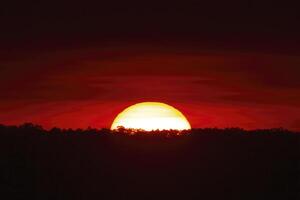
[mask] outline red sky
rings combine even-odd
[[[283,127],[299,131],[300,109],[300,83],[298,78],[300,57],[289,55],[246,52],[212,52],[190,51],[160,47],[139,46],[134,48],[124,46],[105,49],[75,49],[56,52],[35,52],[18,59],[8,59],[3,62],[4,67],[1,72],[1,87],[2,91],[0,103],[0,122],[6,124],[18,124],[29,122],[40,124],[47,128],[55,126],[66,128],[109,127],[114,117],[124,108],[134,103],[145,101],[158,101],[168,103],[176,107],[184,113],[194,127],[241,127],[249,129],[260,128]]]
[[[176,0],[147,4],[141,1],[126,1],[118,3],[101,1],[73,3],[62,0],[58,2],[18,2],[10,1],[4,2],[0,9],[0,25],[0,124],[18,124],[29,122],[40,124],[47,128],[55,126],[66,128],[109,127],[114,117],[123,109],[131,104],[146,101],[159,101],[171,104],[183,112],[194,127],[240,127],[250,129],[261,128],[282,127],[300,131],[300,35],[298,6],[284,2],[252,1],[198,1],[184,2]]]

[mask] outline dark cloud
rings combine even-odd
[[[277,102],[295,104],[299,98],[299,81],[298,76],[300,72],[298,66],[299,60],[297,56],[275,55],[269,55],[254,53],[250,54],[231,52],[215,54],[207,52],[194,53],[189,54],[173,51],[156,52],[152,49],[147,51],[144,47],[139,53],[138,49],[129,49],[127,53],[121,54],[122,50],[76,50],[49,54],[17,61],[3,61],[0,77],[2,97],[7,99],[38,98],[53,100],[62,99],[106,98],[120,95],[125,91],[124,99],[127,93],[135,93],[130,96],[165,96],[171,93],[185,94],[181,98],[192,98],[198,101],[197,95],[204,92],[208,96],[212,94],[224,100],[245,101],[252,102],[273,103]],[[267,93],[270,98],[263,95]]]
[[[175,1],[154,2],[148,3],[139,1],[107,2],[100,1],[79,3],[66,1],[36,2],[35,3],[7,1],[1,5],[1,36],[2,50],[18,48],[27,49],[61,48],[66,47],[71,48],[75,46],[94,46],[98,47],[121,43],[125,44],[142,43],[175,45],[179,43],[187,45],[191,48],[203,48],[248,51],[248,50],[278,52],[299,52],[299,36],[300,30],[298,24],[299,13],[297,8],[299,7],[298,3],[259,1],[223,1],[215,1],[207,2],[193,1],[189,2]]]

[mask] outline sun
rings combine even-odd
[[[125,128],[138,129],[142,129],[146,131],[157,130],[187,130],[191,129],[190,124],[184,115],[180,111],[173,107],[164,103],[156,102],[141,102],[143,103],[138,103],[128,107],[120,113],[117,116],[112,123],[111,130],[114,130],[121,126]]]

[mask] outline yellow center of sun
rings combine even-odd
[[[112,124],[111,130],[114,130],[120,127],[136,129],[142,129],[147,131],[156,130],[185,130],[192,129],[188,121],[184,115],[179,111],[173,107],[169,105],[163,103],[155,102],[144,102],[142,103],[138,103],[131,106],[127,108],[117,115]]]

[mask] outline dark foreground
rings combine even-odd
[[[299,133],[293,133],[282,130],[267,130],[248,132],[238,129],[229,129],[225,130],[209,129],[193,130],[188,135],[180,136],[172,136],[165,133],[159,133],[155,136],[139,134],[132,136],[124,134],[112,134],[107,130],[98,131],[90,129],[86,131],[62,131],[57,129],[47,132],[39,127],[28,125],[20,127],[10,127],[0,126],[0,199],[63,200],[118,199],[215,199],[239,199],[244,200],[273,199],[300,199],[300,146]]]

